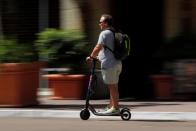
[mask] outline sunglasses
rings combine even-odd
[[[103,23],[105,21],[99,21],[99,24]]]

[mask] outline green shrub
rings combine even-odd
[[[38,50],[40,59],[44,60],[48,62],[49,67],[69,67],[75,70],[78,69],[86,68],[86,65],[85,58],[89,53],[90,48],[89,44],[86,39],[86,36],[81,32],[77,30],[68,30],[64,31],[64,30],[53,29],[49,28],[51,29],[46,29],[46,30],[39,33],[38,34],[38,38],[36,42],[36,46]]]
[[[28,43],[24,44],[25,43],[18,43],[17,40],[13,39],[4,38],[0,38],[0,63],[5,63],[12,62],[10,63],[19,62],[29,62],[36,61],[38,58],[36,54],[36,52],[35,48],[32,47],[34,46]]]

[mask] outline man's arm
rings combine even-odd
[[[94,58],[96,58],[98,54],[103,47],[103,45],[101,44],[97,44],[94,48],[90,56]]]
[[[96,58],[98,54],[103,47],[103,45],[101,44],[96,44],[96,45],[93,50],[90,56],[86,58],[88,60],[94,58]]]

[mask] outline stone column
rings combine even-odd
[[[96,44],[99,32],[100,31],[98,23],[100,18],[101,14],[106,13],[111,13],[111,1],[109,0],[98,0],[100,1],[94,0],[60,0],[60,28],[63,29],[78,29],[84,31],[88,34],[89,39],[91,43]]]
[[[74,29],[83,30],[82,23],[81,12],[79,6],[75,0],[60,0],[60,28],[63,29]]]

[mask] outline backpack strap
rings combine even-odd
[[[114,43],[115,41],[115,29],[113,28],[108,28],[104,30],[109,30],[113,33],[114,39]],[[108,46],[104,45],[104,48],[108,49],[110,51],[114,54],[114,51],[110,48]]]
[[[105,48],[107,49],[113,53],[115,52],[107,46],[105,44],[104,47]]]

